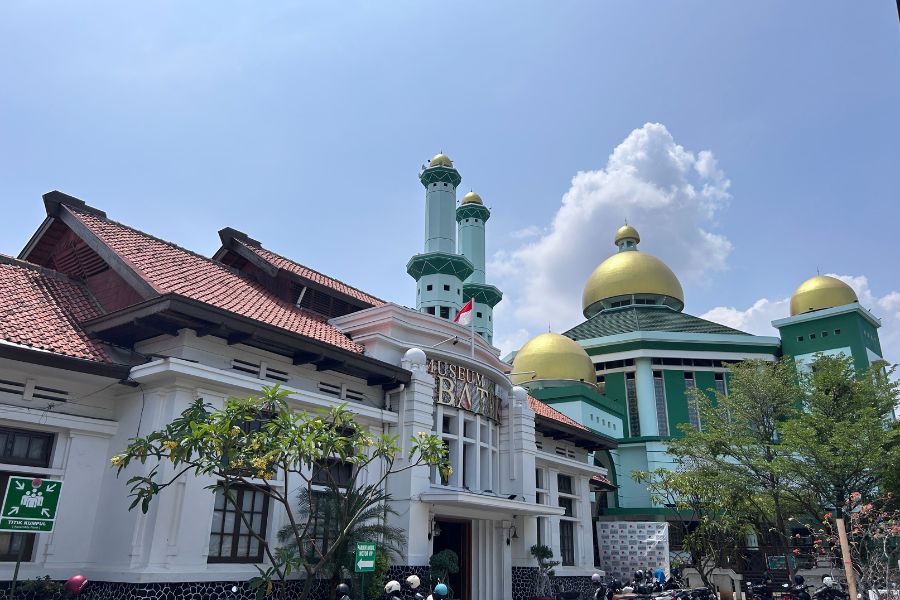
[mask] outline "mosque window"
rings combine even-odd
[[[446,284],[443,286],[444,291],[450,291],[450,285]]]
[[[432,291],[433,289],[433,285],[430,284],[426,286],[426,291]]]
[[[816,339],[816,337],[817,337],[815,333],[811,333],[810,335],[809,333],[809,337],[812,341],[812,339]]]
[[[445,319],[449,319],[450,317],[450,307],[445,306],[441,306],[440,309],[440,317]]]
[[[480,312],[476,312],[476,317],[478,318],[482,318],[482,313]]]
[[[426,312],[431,315],[435,315],[435,308],[434,306],[430,306],[426,308]]]
[[[821,337],[823,337],[823,338],[828,336],[828,332],[826,331],[822,331],[821,333]]]
[[[663,375],[661,371],[654,371],[653,375],[657,422],[658,424],[658,435],[663,436],[668,436],[669,432],[667,411]]]
[[[457,289],[457,294],[460,295],[461,293],[461,291],[458,287]]]
[[[446,187],[449,185],[445,182],[444,184],[443,182],[443,186]]]
[[[841,329],[835,329],[834,332],[835,335],[840,335],[841,333]]]
[[[628,411],[630,434],[631,437],[638,437],[641,435],[639,414],[638,409],[638,401],[636,391],[635,373],[631,372],[626,374],[626,396]]]
[[[696,386],[693,372],[684,372],[684,379],[685,391],[687,398],[689,423],[697,430],[702,430],[700,419],[698,400],[695,392]]]
[[[800,342],[804,341],[804,336],[797,336],[797,341]]]

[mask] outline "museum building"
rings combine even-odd
[[[13,474],[64,482],[53,533],[0,533],[0,578],[10,579],[17,554],[24,555],[20,578],[86,576],[91,582],[85,593],[94,598],[160,598],[191,593],[200,598],[252,598],[246,582],[264,561],[263,552],[232,505],[205,488],[211,481],[186,476],[152,502],[148,514],[128,510],[128,477],[149,472],[153,465],[133,465],[119,478],[108,460],[132,439],[163,427],[198,398],[217,408],[230,396],[245,396],[276,383],[291,392],[290,404],[298,410],[328,408],[345,402],[372,432],[397,434],[403,443],[419,431],[433,431],[446,440],[453,472],[447,479],[427,465],[413,468],[387,481],[398,525],[407,532],[405,552],[391,559],[395,575],[425,571],[430,555],[447,548],[459,554],[461,571],[450,581],[459,599],[530,598],[536,569],[528,548],[537,542],[550,546],[559,561],[558,580],[571,587],[584,587],[595,564],[594,491],[612,489],[606,470],[589,457],[616,449],[615,436],[562,413],[509,381],[509,368],[492,345],[493,308],[503,295],[485,279],[485,224],[491,214],[477,194],[467,194],[457,206],[458,171],[446,156],[436,155],[419,174],[425,190],[426,247],[406,265],[416,284],[415,309],[387,302],[278,254],[242,232],[228,228],[220,231],[221,248],[209,258],[110,219],[104,212],[59,191],[43,196],[47,215],[17,258],[0,254],[0,486]],[[270,541],[287,519],[250,487],[239,491],[239,505]],[[558,390],[599,397],[594,382],[579,373],[560,377]],[[475,313],[471,328],[452,321],[470,299]],[[263,483],[291,494],[278,474]]]

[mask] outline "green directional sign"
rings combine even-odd
[[[364,573],[374,571],[376,554],[376,543],[372,542],[357,542],[354,564],[356,572]]]
[[[53,531],[63,481],[17,476],[10,476],[0,514],[0,531],[49,532]]]

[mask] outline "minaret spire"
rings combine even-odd
[[[486,223],[490,216],[490,211],[484,204],[481,197],[475,191],[471,191],[464,196],[461,204],[456,210],[456,221],[458,225],[459,245],[459,253],[471,260],[474,270],[466,279],[463,289],[463,302],[473,299],[473,309],[475,313],[473,321],[475,332],[483,336],[488,342],[492,342],[493,330],[492,309],[502,298],[502,294],[495,286],[487,284],[485,266],[486,258],[485,231]]]

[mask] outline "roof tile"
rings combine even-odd
[[[588,432],[592,430],[581,424],[555,409],[531,396],[528,396],[529,406],[536,414],[548,419]]]
[[[657,331],[735,335],[749,335],[744,332],[707,320],[661,306],[631,306],[626,308],[601,312],[564,333],[568,337],[577,340],[582,340],[640,331]]]
[[[264,287],[236,273],[224,265],[205,257],[116,222],[69,207],[65,207],[114,252],[125,261],[158,292],[177,294],[323,342],[348,351],[362,353],[364,349],[326,322],[312,318],[309,314],[270,294]]]
[[[24,261],[2,256],[0,260],[0,339],[10,343],[48,351],[76,358],[102,362],[111,362],[101,345],[88,337],[78,323],[100,316],[102,312],[87,290],[80,284],[65,277]]]

